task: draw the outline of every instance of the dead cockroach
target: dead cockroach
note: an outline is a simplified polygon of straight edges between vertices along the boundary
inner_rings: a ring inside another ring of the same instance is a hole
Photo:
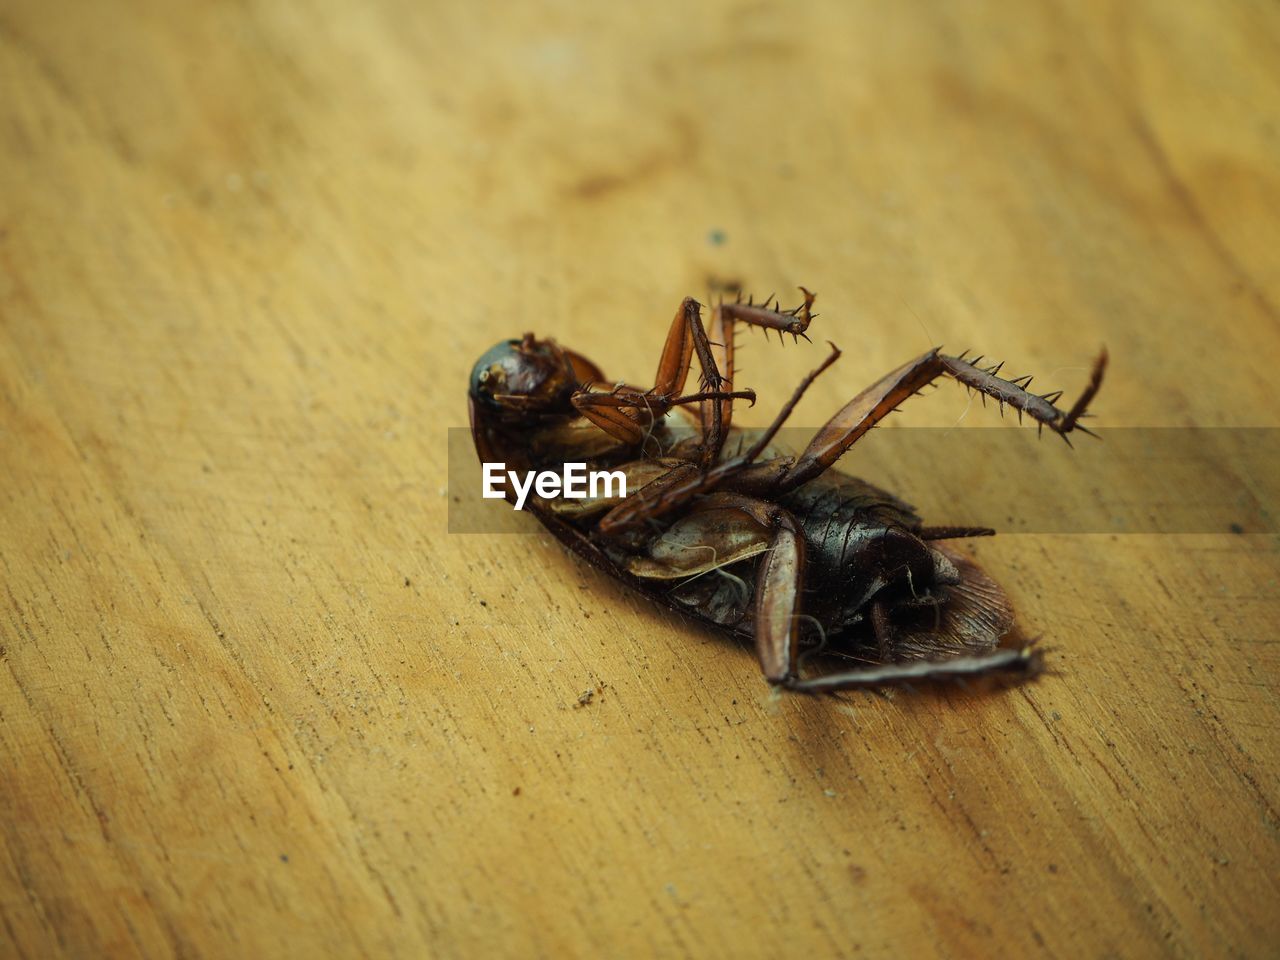
[[[775,304],[721,303],[713,308],[708,333],[697,301],[687,297],[677,311],[665,341],[653,387],[645,389],[610,382],[587,358],[533,334],[497,344],[474,365],[469,391],[472,432],[479,459],[529,471],[559,469],[571,462],[623,473],[628,491],[574,500],[532,497],[529,505],[546,528],[590,563],[658,602],[753,641],[767,681],[793,691],[818,692],[990,675],[1024,679],[1040,671],[1043,655],[1033,647],[1001,649],[998,643],[1014,624],[1011,607],[1001,588],[975,565],[940,541],[992,534],[990,529],[924,525],[908,505],[881,489],[831,469],[840,456],[906,399],[940,377],[950,377],[1066,438],[1075,429],[1101,384],[1108,356],[1102,351],[1083,394],[1067,412],[1054,405],[1060,395],[1028,392],[1029,378],[1009,381],[967,359],[931,350],[897,368],[856,396],[822,427],[798,456],[779,455],[769,444],[806,389],[840,355],[837,348],[803,380],[770,426],[752,440],[732,426],[734,400],[755,398],[750,390],[734,390],[734,326],[740,323],[795,337],[806,336],[815,295],[801,287],[805,302],[789,312]],[[863,661],[861,667],[802,677],[803,656],[819,649]],[[683,393],[694,356],[702,372],[697,392]],[[681,432],[668,420],[679,412],[692,428]]]

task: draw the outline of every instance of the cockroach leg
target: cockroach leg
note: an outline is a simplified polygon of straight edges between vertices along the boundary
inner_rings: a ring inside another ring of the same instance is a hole
[[[713,308],[709,349],[713,361],[718,364],[725,380],[731,384],[734,378],[735,322],[774,330],[808,338],[805,332],[814,316],[810,309],[817,295],[801,287],[805,299],[801,305],[790,311],[769,308],[767,300],[763,305],[720,302]],[[718,461],[732,422],[732,402],[722,402],[714,408],[707,404],[703,406],[704,440],[701,461],[704,466],[710,466]]]
[[[893,629],[889,619],[887,607],[883,601],[876,599],[871,606],[871,621],[877,645],[877,650],[881,664],[893,661]]]
[[[740,303],[718,304],[712,312],[713,341],[702,323],[700,305],[692,297],[685,297],[672,320],[651,389],[643,391],[630,388],[605,393],[582,387],[572,395],[572,404],[583,415],[618,440],[635,444],[646,435],[650,426],[678,402],[701,401],[702,435],[698,462],[709,468],[719,457],[731,421],[733,397],[745,394],[730,390],[733,373],[734,321],[802,336],[814,316],[810,310],[816,295],[802,288],[805,303],[791,311]],[[701,369],[700,391],[686,398],[680,398],[695,354]]]
[[[755,633],[757,652],[764,675],[773,683],[783,682],[795,673],[798,655],[796,631],[803,580],[805,540],[794,518],[784,509],[756,500],[761,519],[769,520],[774,530],[769,550],[762,555],[756,584]]]
[[[922,540],[929,541],[995,536],[995,530],[987,527],[971,527],[951,525],[943,525],[939,526],[923,526],[913,532]]]
[[[705,468],[718,460],[731,427],[733,408],[732,401],[703,403],[700,412],[700,418],[703,425],[703,435],[699,461]],[[735,373],[735,331],[732,321],[727,322],[720,304],[712,309],[711,334],[708,349],[712,361],[722,373],[725,381],[731,388]]]
[[[753,389],[738,391],[705,391],[677,398],[670,401],[670,406],[673,407],[697,402],[718,401],[731,401],[735,399],[747,399],[753,406],[757,398]]]
[[[796,488],[820,475],[857,441],[906,400],[941,376],[948,376],[1029,416],[1040,424],[1063,436],[1075,429],[1083,429],[1078,423],[1101,384],[1108,357],[1104,349],[1095,362],[1090,381],[1077,403],[1067,412],[1058,409],[1048,398],[1056,399],[1055,394],[1039,395],[1031,393],[1022,385],[996,376],[992,369],[984,370],[962,357],[944,356],[935,349],[899,367],[859,394],[821,428],[791,468],[779,477],[772,494],[777,495]]]
[[[617,533],[636,526],[656,516],[654,505],[662,503],[670,492],[695,479],[701,472],[697,464],[690,462],[682,462],[672,468],[662,476],[629,495],[601,518],[597,528],[606,535]]]
[[[1061,396],[1061,390],[1040,395],[1029,392],[1030,377],[1017,378],[1024,383],[1002,379],[996,375],[1003,364],[984,369],[964,357],[938,356],[944,372],[960,382],[998,401],[1002,408],[1006,404],[1036,420],[1041,428],[1047,426],[1069,443],[1068,434],[1074,430],[1092,433],[1077,422],[1084,416],[1088,405],[1099,390],[1108,360],[1105,348],[1096,360],[1087,386],[1071,409],[1065,413],[1054,406],[1054,402]]]
[[[699,303],[691,297],[686,297],[677,310],[666,338],[652,389],[642,391],[632,388],[604,393],[581,388],[572,397],[573,406],[584,416],[618,439],[631,443],[645,436],[652,424],[668,412],[683,389],[695,351],[702,369],[701,386],[704,393],[719,394],[727,380],[719,374],[701,318]],[[718,409],[723,400],[716,400],[711,403]]]
[[[804,378],[781,409],[771,424],[760,436],[749,450],[739,458],[743,465],[751,463],[764,451],[793,411],[806,391],[821,374],[840,358],[841,350],[830,342],[831,352],[825,360]]]
[[[875,665],[808,678],[786,677],[778,684],[790,690],[805,693],[832,693],[843,690],[879,688],[925,682],[963,681],[992,676],[1002,676],[1012,680],[1030,679],[1043,672],[1043,651],[1030,645],[1019,649],[1003,648],[983,654],[933,661],[913,661]]]
[[[777,306],[769,307],[772,296],[759,305],[749,301],[745,303],[740,301],[721,304],[720,309],[730,320],[739,321],[768,330],[791,334],[794,338],[807,337],[805,332],[813,318],[817,316],[810,311],[817,295],[803,287],[799,287],[805,299],[801,305],[789,311],[782,310]]]
[[[592,393],[584,389],[574,394],[572,403],[579,412],[606,433],[616,439],[633,446],[642,446],[654,419],[648,403],[648,394],[637,391],[618,390],[608,393]]]
[[[618,532],[648,520],[656,519],[682,507],[696,496],[711,492],[727,479],[747,469],[766,448],[814,380],[840,357],[840,350],[831,344],[831,352],[825,361],[807,375],[770,425],[744,454],[711,467],[682,472],[679,476],[650,484],[623,501],[600,521],[600,531],[607,534]]]
[[[733,493],[719,493],[709,500],[708,506],[736,509],[770,532],[769,548],[762,553],[756,579],[755,634],[757,652],[764,674],[772,683],[783,684],[796,673],[799,654],[796,623],[806,618],[799,608],[803,581],[805,538],[795,517],[784,508],[776,504]]]

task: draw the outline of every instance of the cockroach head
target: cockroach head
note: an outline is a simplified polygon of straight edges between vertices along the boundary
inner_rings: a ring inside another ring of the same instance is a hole
[[[474,366],[470,381],[470,395],[473,401],[493,411],[498,411],[516,418],[532,415],[572,411],[569,399],[576,385],[573,367],[565,353],[553,340],[537,340],[531,332],[522,339],[502,341],[486,352]]]

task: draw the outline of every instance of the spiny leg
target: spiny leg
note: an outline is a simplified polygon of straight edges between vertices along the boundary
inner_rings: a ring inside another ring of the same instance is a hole
[[[751,466],[775,435],[813,381],[839,358],[841,352],[832,344],[832,352],[825,361],[806,376],[772,423],[745,454],[710,467],[676,472],[643,488],[612,509],[599,523],[600,532],[611,534],[636,526],[644,521],[656,519],[681,507],[696,496],[712,491],[727,479],[738,475]]]
[[[1017,410],[1020,418],[1024,412],[1037,421],[1041,430],[1047,425],[1070,445],[1068,434],[1077,429],[1087,434],[1092,432],[1077,422],[1085,416],[1088,405],[1099,390],[1108,360],[1108,354],[1104,347],[1096,360],[1086,387],[1070,410],[1065,413],[1054,406],[1063,391],[1052,391],[1043,395],[1032,394],[1028,388],[1033,379],[1030,375],[1007,381],[997,376],[1003,362],[984,370],[976,365],[982,358],[967,360],[962,353],[959,357],[938,356],[947,374],[969,387],[979,390],[984,397],[991,396],[999,402],[1002,408],[1007,404]]]
[[[1036,395],[1026,389],[1027,377],[1023,383],[1002,379],[996,375],[999,367],[983,370],[963,358],[942,355],[935,349],[899,367],[859,394],[820,429],[792,467],[778,479],[771,492],[778,494],[796,488],[821,474],[866,433],[911,396],[941,376],[948,376],[975,390],[1025,414],[1063,437],[1075,429],[1085,430],[1078,423],[1101,384],[1108,357],[1104,349],[1095,362],[1089,383],[1069,412],[1060,411],[1053,403],[1060,394]]]
[[[634,446],[641,446],[657,421],[674,407],[698,403],[704,406],[730,404],[736,399],[755,401],[754,391],[720,391],[706,390],[683,396],[664,398],[633,388],[620,386],[608,393],[595,393],[584,390],[575,394],[572,401],[580,413],[611,436]],[[703,431],[706,435],[705,421]]]
[[[654,423],[678,403],[701,402],[702,437],[698,461],[707,467],[717,460],[728,432],[733,398],[755,399],[753,392],[729,390],[733,373],[733,322],[738,322],[803,336],[813,316],[810,309],[815,295],[804,289],[805,303],[790,312],[752,304],[719,304],[712,317],[713,338],[709,336],[701,320],[700,306],[692,297],[685,297],[672,320],[655,376],[655,384],[649,391],[621,385],[606,393],[583,388],[572,397],[576,409],[606,432],[625,443],[641,443]],[[702,372],[699,391],[686,397],[679,397],[695,354]]]
[[[916,536],[925,541],[932,541],[994,536],[995,532],[992,528],[986,527],[947,525],[925,526],[913,531]]]
[[[786,311],[778,305],[771,307],[772,296],[759,305],[751,301],[726,303],[721,301],[713,309],[710,340],[711,352],[727,382],[732,385],[735,369],[735,322],[778,332],[781,340],[783,332],[808,339],[805,332],[815,315],[810,311],[817,295],[800,286],[804,299],[801,305]],[[719,460],[732,420],[732,400],[703,404],[704,442],[700,461],[705,468]]]
[[[703,427],[702,446],[699,461],[705,468],[718,460],[731,426],[733,407],[732,399],[703,402],[700,411],[700,417]],[[732,321],[727,321],[721,306],[713,307],[711,322],[710,349],[712,359],[722,373],[723,377],[731,388],[735,373],[735,354],[734,329]]]
[[[813,318],[818,315],[811,312],[811,308],[816,299],[816,294],[801,286],[800,290],[804,298],[803,303],[792,310],[781,310],[779,305],[770,308],[771,296],[758,305],[751,301],[744,303],[739,300],[732,303],[721,303],[720,309],[730,320],[742,322],[768,330],[778,331],[780,342],[784,333],[789,333],[796,339],[803,337],[807,340],[806,330]]]
[[[1000,675],[1016,680],[1030,679],[1043,671],[1043,653],[1037,648],[1027,646],[1019,649],[1004,648],[981,654],[934,661],[924,660],[880,664],[808,678],[788,677],[779,684],[790,690],[805,693],[832,693],[844,690],[881,688],[888,686],[943,681],[960,681]]]
[[[692,297],[686,297],[674,315],[660,358],[653,387],[647,390],[620,385],[609,392],[596,392],[584,387],[574,394],[571,401],[577,410],[607,433],[625,442],[635,444],[641,443],[654,424],[674,406],[685,384],[693,355],[697,353],[702,370],[703,393],[720,394],[724,381],[716,366],[707,335],[701,320],[700,305]]]

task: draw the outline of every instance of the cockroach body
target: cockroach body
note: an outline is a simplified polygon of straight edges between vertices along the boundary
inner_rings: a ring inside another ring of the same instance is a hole
[[[843,453],[902,402],[939,377],[950,377],[1064,437],[1077,429],[1101,383],[1107,357],[1100,354],[1086,390],[1068,412],[1053,406],[1060,394],[1036,395],[1027,390],[1030,378],[1008,381],[973,361],[932,350],[894,370],[856,396],[821,428],[797,457],[772,448],[774,436],[809,385],[840,356],[837,348],[803,380],[770,426],[753,436],[732,426],[733,402],[755,394],[733,388],[735,327],[739,323],[806,339],[815,295],[802,288],[804,303],[793,310],[751,303],[719,303],[712,310],[709,332],[703,325],[700,304],[686,297],[671,324],[652,389],[611,382],[582,355],[531,335],[497,344],[476,363],[468,390],[473,438],[480,460],[520,470],[556,470],[571,462],[623,473],[628,492],[573,500],[531,497],[528,506],[549,530],[592,565],[663,604],[752,641],[767,681],[787,689],[811,693],[990,675],[1024,679],[1040,671],[1043,654],[1035,647],[1000,648],[1000,641],[1014,624],[1011,606],[999,586],[945,540],[992,534],[988,528],[926,527],[909,506],[887,492],[831,468]],[[855,667],[805,677],[804,660],[818,650],[861,662]],[[694,357],[702,372],[697,392],[682,394]]]

